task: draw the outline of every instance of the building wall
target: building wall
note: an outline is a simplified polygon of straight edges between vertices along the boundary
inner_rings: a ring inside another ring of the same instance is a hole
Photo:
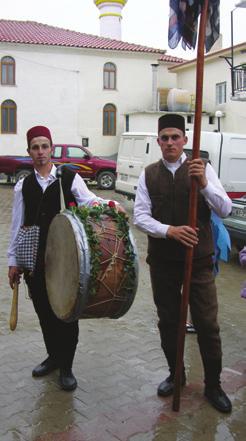
[[[25,152],[26,146],[26,140],[25,136],[27,129],[34,125],[47,125],[52,131],[54,142],[59,142],[63,141],[75,142],[79,142],[78,130],[79,62],[79,56],[71,52],[67,58],[58,48],[56,49],[19,45],[21,46],[11,45],[1,45],[0,50],[1,57],[5,55],[11,56],[15,59],[16,67],[16,86],[0,86],[0,98],[1,104],[5,99],[10,99],[14,100],[17,106],[17,134],[1,134],[1,145],[0,150],[1,154],[12,154]]]
[[[221,110],[224,114],[220,121],[220,125],[221,131],[240,133],[245,133],[246,121],[246,101],[231,101],[231,70],[224,58],[220,58],[220,53],[217,57],[205,62],[204,69],[203,98],[203,110],[212,114],[214,114],[217,110]],[[196,80],[196,64],[192,65],[192,66],[176,70],[177,76],[177,84],[178,88],[188,89],[191,93],[195,94]],[[216,105],[216,83],[226,82],[226,87],[227,95],[225,104]],[[236,66],[246,62],[246,53],[235,52],[234,66]]]
[[[0,154],[24,154],[26,149],[26,140],[25,136],[27,129],[34,125],[41,124],[47,125],[51,129],[54,142],[81,144],[83,137],[89,138],[89,148],[94,154],[113,157],[117,154],[120,136],[125,130],[125,115],[129,114],[130,130],[143,130],[154,131],[157,117],[145,112],[153,110],[152,81],[152,64],[158,62],[155,54],[145,54],[58,47],[1,43],[0,48],[0,57],[8,55],[14,57],[16,64],[16,86],[0,86],[0,102],[10,98],[17,104],[17,135],[0,134]],[[205,63],[203,110],[207,112],[203,115],[202,130],[216,130],[218,125],[215,117],[213,125],[208,123],[209,113],[213,116],[216,110],[222,110],[225,116],[221,120],[221,131],[245,133],[246,121],[246,107],[245,102],[230,101],[231,88],[230,69],[225,60],[218,57]],[[161,62],[158,67],[157,88],[170,88],[177,87],[188,90],[195,95],[195,72],[196,64],[168,71],[168,64]],[[117,129],[116,136],[102,136],[103,120],[103,106],[108,103],[115,104],[117,111]],[[117,83],[116,90],[103,90],[103,67],[106,62],[115,63],[117,70]],[[227,82],[227,100],[225,105],[216,106],[216,82]],[[235,53],[234,66],[246,61],[245,54]],[[188,123],[187,127],[194,127]]]
[[[45,124],[51,129],[54,142],[82,143],[82,137],[89,137],[89,148],[95,155],[112,156],[117,153],[120,135],[125,129],[124,113],[145,109],[151,109],[152,101],[152,72],[151,63],[156,63],[156,55],[150,54],[124,53],[100,50],[88,50],[84,49],[31,45],[1,44],[0,49],[0,57],[8,55],[14,58],[16,63],[16,86],[0,86],[0,103],[9,98],[14,100],[17,106],[17,135],[0,134],[0,154],[21,154],[25,152],[26,146],[25,132],[33,125]],[[103,114],[103,106],[108,103],[113,103],[117,109],[117,136],[102,136]],[[117,85],[116,90],[103,90],[103,67],[106,62],[115,63],[117,70]]]

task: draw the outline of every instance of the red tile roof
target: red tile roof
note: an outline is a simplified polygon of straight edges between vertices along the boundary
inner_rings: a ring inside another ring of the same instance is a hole
[[[181,58],[176,57],[166,54],[167,55],[163,55],[158,58],[158,61],[162,61],[176,63],[180,63],[178,64],[186,62],[186,60]]]
[[[0,20],[0,42],[4,42],[30,44],[34,44],[71,47],[110,50],[125,51],[151,53],[162,54],[165,59],[165,50],[157,49],[145,46],[125,42],[97,36],[64,29],[52,26],[31,21]]]
[[[27,44],[34,44],[71,47],[110,50],[125,51],[161,54],[160,58],[157,60],[175,63],[181,63],[185,60],[165,54],[165,50],[140,45],[121,41],[78,32],[64,29],[31,21],[0,20],[0,42],[18,43]]]

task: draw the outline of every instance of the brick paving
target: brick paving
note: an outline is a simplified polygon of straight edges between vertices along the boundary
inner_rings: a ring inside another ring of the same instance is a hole
[[[182,391],[180,412],[172,412],[172,398],[162,399],[156,396],[156,387],[167,374],[167,366],[160,348],[155,309],[152,301],[148,269],[145,262],[146,246],[146,237],[132,227],[139,253],[140,271],[139,286],[135,300],[129,312],[123,317],[117,320],[104,319],[80,320],[80,339],[74,363],[74,372],[78,381],[78,388],[72,393],[62,392],[57,384],[57,371],[44,378],[34,379],[31,375],[32,368],[46,357],[37,319],[23,283],[20,288],[18,325],[15,332],[9,331],[9,315],[12,295],[7,279],[6,249],[8,242],[13,190],[12,186],[1,184],[0,189],[0,224],[1,244],[0,261],[1,291],[0,326],[0,388],[1,392],[0,409],[0,441],[192,441],[246,441],[245,410],[246,392],[245,327],[245,301],[239,297],[240,287],[246,275],[237,263],[237,257],[234,253],[229,264],[223,264],[217,281],[220,306],[220,319],[224,350],[223,386],[229,393],[234,405],[232,415],[222,415],[213,409],[203,398],[202,370],[195,335],[187,335],[185,355],[189,383]],[[111,192],[99,192],[103,197],[116,198],[125,206],[131,218],[132,204]]]

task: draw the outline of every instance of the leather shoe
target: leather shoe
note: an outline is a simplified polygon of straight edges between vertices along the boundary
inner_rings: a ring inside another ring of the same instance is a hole
[[[66,391],[70,391],[75,390],[77,386],[77,382],[76,379],[73,374],[71,369],[63,368],[61,368],[60,371],[59,382],[62,389]]]
[[[226,394],[219,385],[216,387],[211,388],[209,387],[205,387],[204,395],[206,397],[213,407],[220,411],[224,413],[230,413],[232,409],[232,405],[230,400]]]
[[[157,393],[159,396],[166,397],[172,395],[174,390],[174,377],[171,375],[165,379],[158,387]],[[184,386],[186,383],[186,378],[184,374],[182,377],[181,386]]]
[[[48,358],[34,368],[32,372],[32,376],[35,377],[41,377],[47,375],[58,368],[56,361],[49,357]]]

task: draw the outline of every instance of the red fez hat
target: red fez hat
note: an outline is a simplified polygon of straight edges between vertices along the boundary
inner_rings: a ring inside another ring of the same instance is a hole
[[[178,114],[166,114],[162,116],[161,116],[158,121],[158,134],[162,129],[169,128],[177,128],[183,132],[185,135],[185,121],[184,117]]]
[[[47,127],[43,126],[36,126],[34,127],[33,127],[28,130],[26,135],[27,137],[28,149],[30,146],[31,140],[34,138],[42,136],[48,138],[50,141],[52,146],[52,140],[50,131]]]

